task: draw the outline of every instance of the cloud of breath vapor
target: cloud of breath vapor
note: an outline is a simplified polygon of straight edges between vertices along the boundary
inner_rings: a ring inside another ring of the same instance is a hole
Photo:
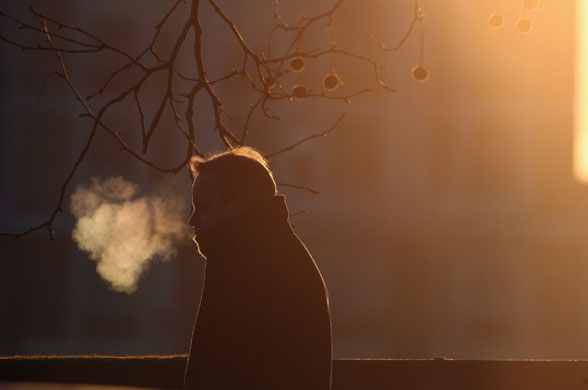
[[[168,260],[177,254],[176,245],[189,236],[188,227],[185,220],[186,210],[181,199],[162,195],[138,196],[138,185],[125,180],[121,177],[113,177],[102,181],[94,176],[89,186],[79,185],[71,198],[70,208],[77,220],[72,236],[80,249],[88,253],[90,258],[97,262],[97,272],[114,291],[130,294],[136,291],[139,279],[154,259]]]

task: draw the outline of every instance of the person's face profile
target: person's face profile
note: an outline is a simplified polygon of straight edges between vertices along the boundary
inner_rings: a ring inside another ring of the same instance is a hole
[[[218,193],[216,180],[212,175],[200,174],[195,179],[192,190],[192,214],[189,220],[189,224],[194,227],[194,231],[196,235],[211,227],[211,224],[214,219],[214,214],[218,213],[217,209],[220,207],[220,198]]]
[[[192,214],[189,220],[189,224],[194,227],[194,232],[196,236],[217,225],[241,213],[238,202],[227,202],[220,189],[217,177],[213,174],[204,174],[200,173],[195,179],[192,192],[193,204]]]

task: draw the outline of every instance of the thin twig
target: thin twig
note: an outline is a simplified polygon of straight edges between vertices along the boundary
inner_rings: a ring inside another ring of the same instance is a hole
[[[312,139],[317,138],[321,138],[325,137],[332,131],[336,129],[338,125],[344,117],[346,113],[343,113],[335,122],[334,124],[324,131],[320,133],[310,135],[300,140],[289,146],[264,156],[268,160],[278,155],[291,150]]]
[[[321,193],[309,187],[301,185],[290,184],[286,183],[277,183],[276,186],[288,187],[292,188],[309,192],[314,195],[317,195]]]
[[[419,4],[419,0],[415,0],[414,9],[414,14],[408,29],[402,38],[401,38],[396,46],[390,47],[386,46],[382,41],[378,40],[374,37],[373,33],[370,33],[369,38],[373,41],[377,43],[382,51],[397,51],[401,49],[413,31],[415,26],[418,21],[422,22],[423,18],[423,12]]]
[[[254,104],[250,104],[250,109],[246,118],[241,138],[239,143],[240,145],[244,145],[246,136],[248,135],[248,128],[252,115],[255,110],[265,98],[265,96],[263,96]]]
[[[292,217],[303,214],[308,214],[308,211],[306,210],[299,210],[291,213],[289,213],[289,217]]]

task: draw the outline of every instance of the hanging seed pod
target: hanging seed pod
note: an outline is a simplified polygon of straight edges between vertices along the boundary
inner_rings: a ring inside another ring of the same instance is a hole
[[[307,97],[308,95],[308,91],[306,87],[302,85],[298,84],[297,84],[293,86],[292,91],[294,98],[301,100]]]
[[[271,89],[275,87],[277,83],[276,79],[270,75],[268,74],[263,77],[263,82],[266,87],[266,88]]]
[[[532,24],[531,21],[525,18],[520,18],[517,22],[516,26],[519,31],[520,32],[525,34],[530,32],[532,28]]]
[[[419,65],[412,67],[412,75],[413,79],[419,82],[424,82],[428,80],[429,78],[429,74],[428,70],[424,67],[420,65]]]
[[[307,64],[306,60],[302,57],[298,56],[292,58],[289,63],[289,67],[291,71],[296,72],[302,72],[305,68]]]
[[[494,13],[489,16],[489,25],[494,29],[499,29],[503,27],[504,23],[504,19],[502,15],[495,13]]]
[[[336,74],[332,73],[327,73],[323,78],[323,86],[325,90],[329,91],[333,91],[337,89],[341,84],[341,82],[339,78]]]
[[[523,4],[524,8],[530,11],[533,11],[537,9],[539,4],[539,1],[537,0],[523,0]]]

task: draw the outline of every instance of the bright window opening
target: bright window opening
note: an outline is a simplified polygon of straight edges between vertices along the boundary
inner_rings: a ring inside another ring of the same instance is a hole
[[[575,117],[574,122],[575,133],[574,142],[574,174],[577,180],[584,183],[588,183],[588,0],[577,0],[576,41],[575,86],[574,113]]]

